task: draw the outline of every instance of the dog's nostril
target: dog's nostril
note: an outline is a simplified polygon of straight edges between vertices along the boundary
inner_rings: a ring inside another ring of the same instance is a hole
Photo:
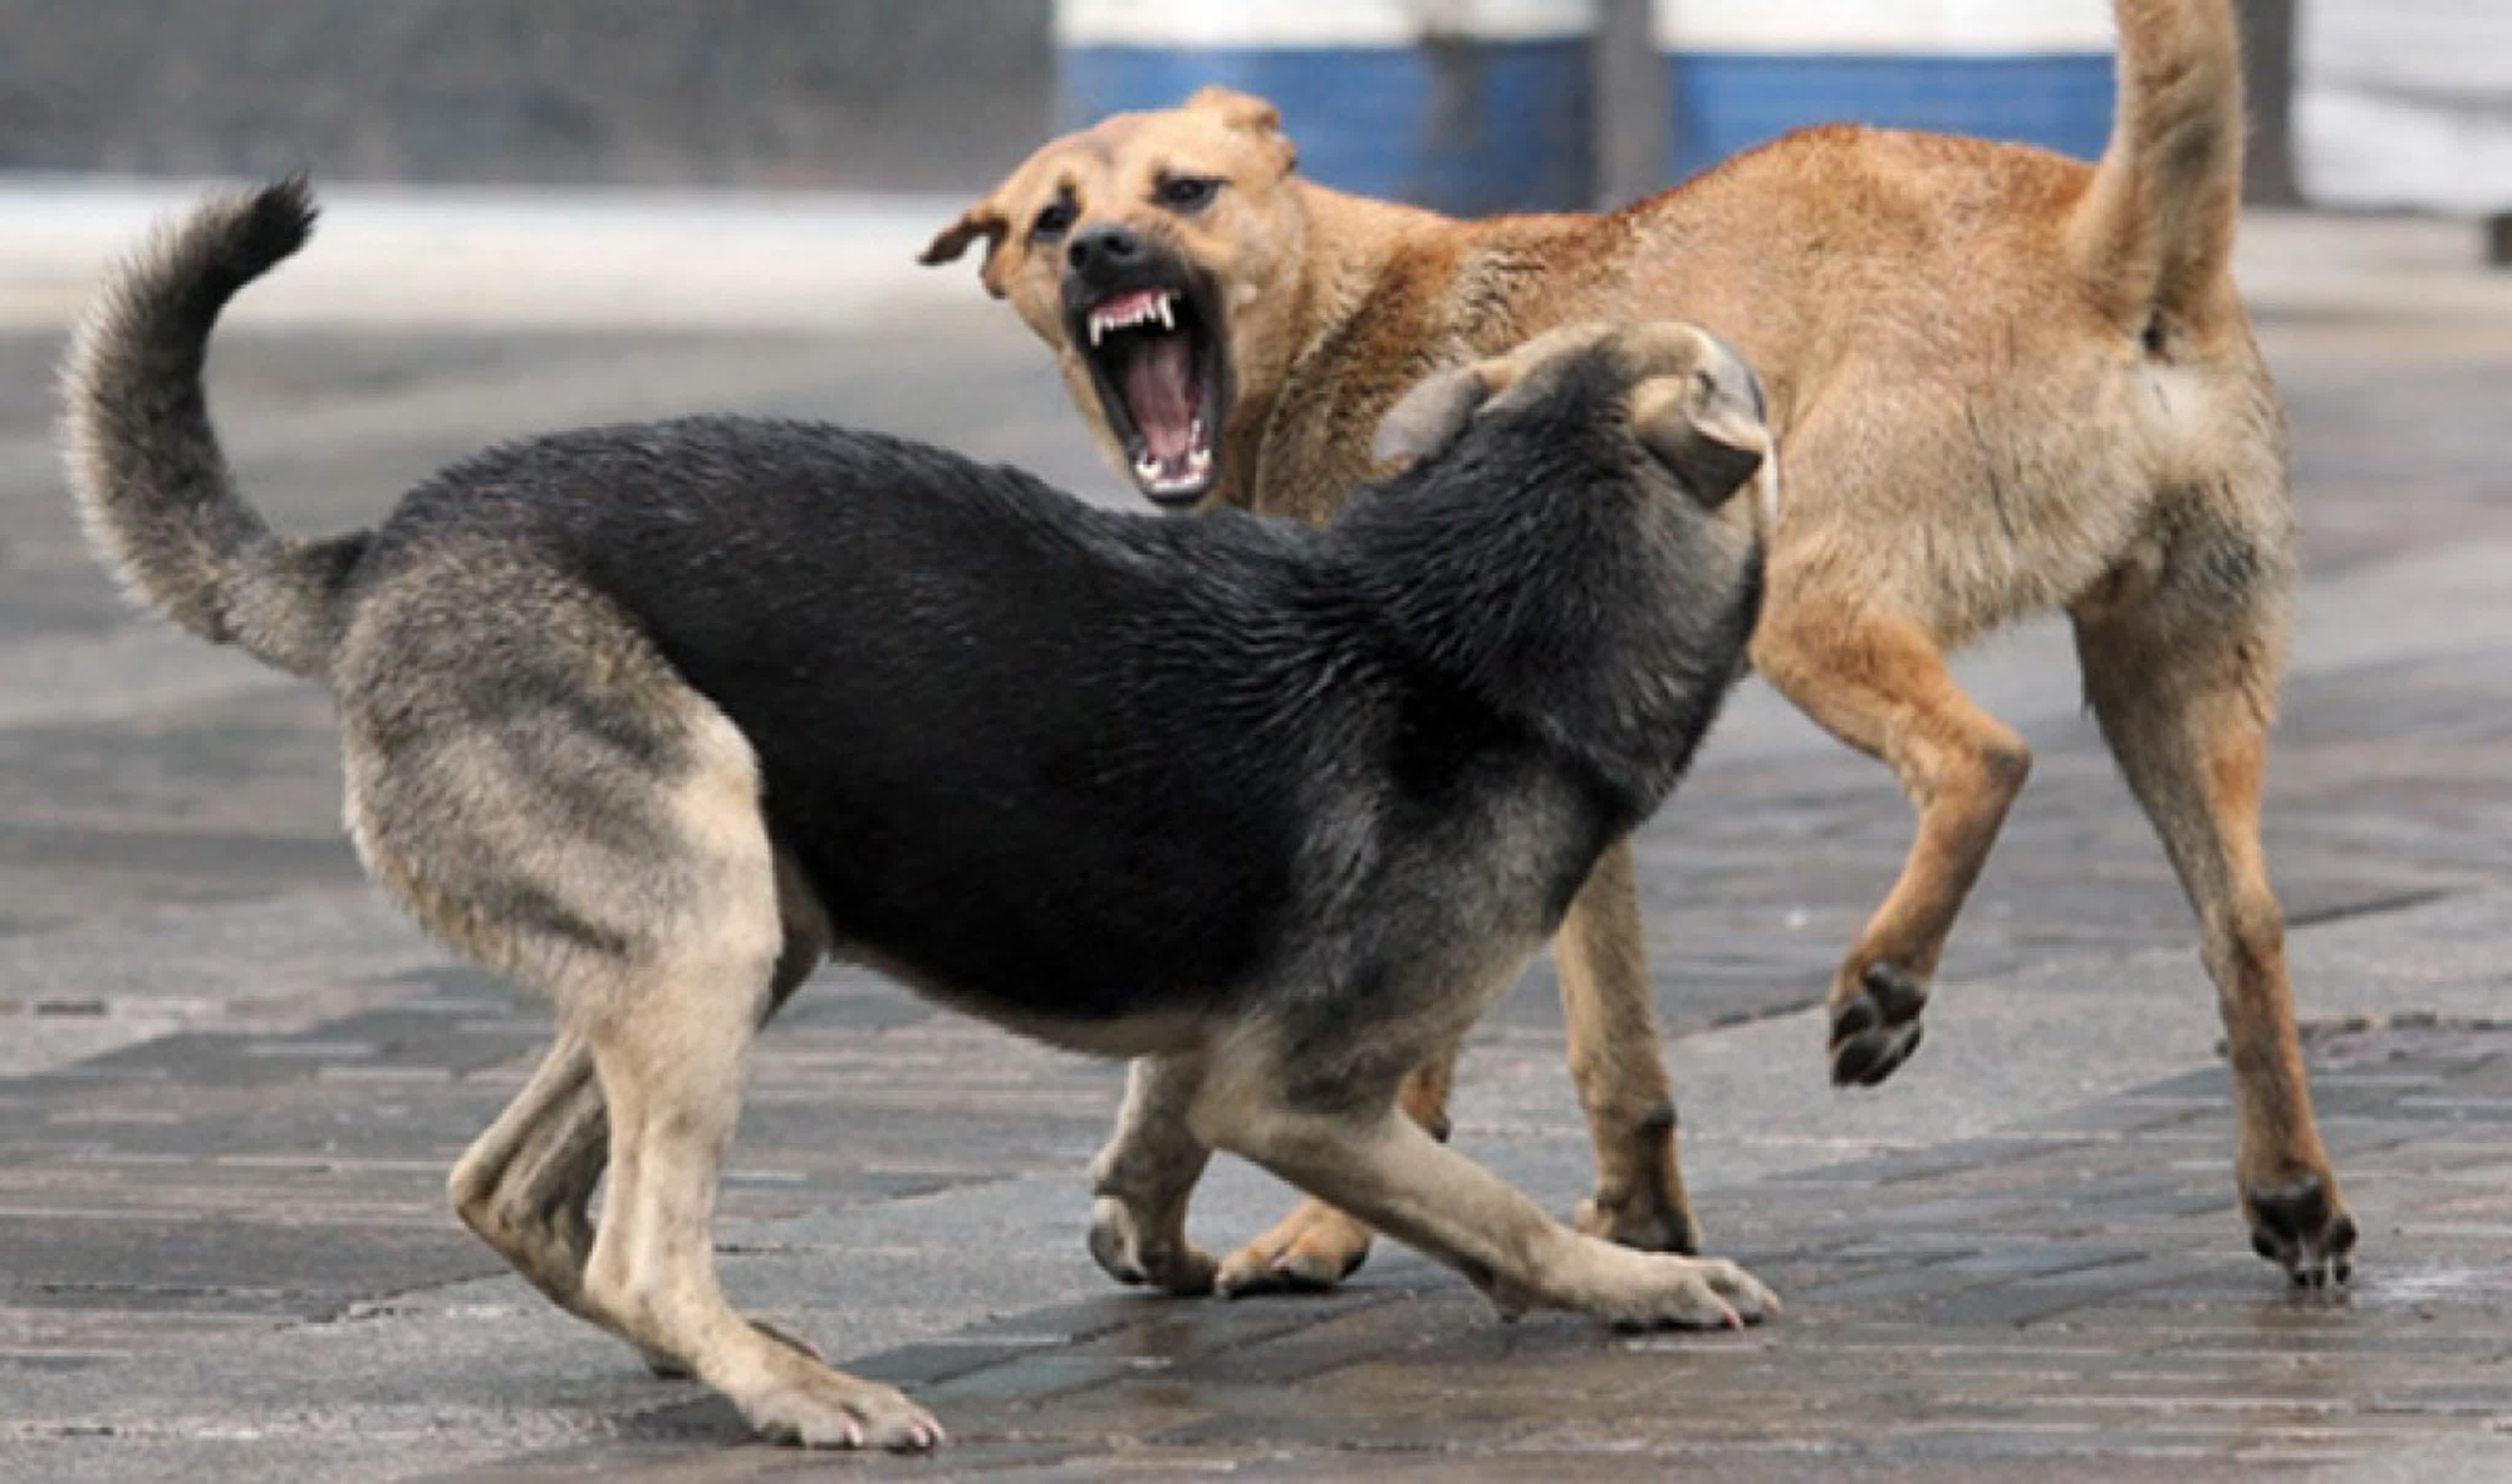
[[[1140,238],[1127,228],[1114,224],[1103,224],[1078,233],[1068,247],[1068,261],[1076,269],[1119,266],[1137,256],[1143,247]]]

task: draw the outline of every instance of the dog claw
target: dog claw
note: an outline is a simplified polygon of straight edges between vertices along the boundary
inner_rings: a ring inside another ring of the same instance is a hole
[[[1642,1266],[1633,1269],[1634,1284],[1601,1309],[1615,1329],[1629,1332],[1669,1327],[1740,1331],[1781,1311],[1778,1296],[1747,1271],[1724,1260],[1635,1254]]]

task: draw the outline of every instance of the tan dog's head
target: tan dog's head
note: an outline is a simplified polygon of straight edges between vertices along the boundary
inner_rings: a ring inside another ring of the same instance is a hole
[[[1371,449],[1379,462],[1423,459],[1449,446],[1475,418],[1541,404],[1560,394],[1622,395],[1633,439],[1695,499],[1715,510],[1750,481],[1757,492],[1754,514],[1766,542],[1780,516],[1780,459],[1767,423],[1766,400],[1758,377],[1742,356],[1715,335],[1688,322],[1659,321],[1625,325],[1591,322],[1562,326],[1533,337],[1507,353],[1433,374],[1415,385],[1384,415]]]
[[[1192,503],[1213,485],[1216,449],[1236,398],[1259,390],[1288,363],[1292,312],[1285,302],[1302,255],[1301,216],[1288,180],[1296,153],[1270,102],[1227,90],[1207,87],[1178,109],[1120,115],[1046,143],[933,240],[920,260],[940,265],[986,242],[981,279],[1057,351],[1069,387],[1108,451],[1152,500],[1167,506]]]

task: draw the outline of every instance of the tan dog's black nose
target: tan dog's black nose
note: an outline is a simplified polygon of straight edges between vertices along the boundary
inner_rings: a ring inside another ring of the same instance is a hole
[[[1074,236],[1067,249],[1067,261],[1072,270],[1092,284],[1105,284],[1141,261],[1146,248],[1142,240],[1132,229],[1118,223],[1101,223],[1082,229]]]

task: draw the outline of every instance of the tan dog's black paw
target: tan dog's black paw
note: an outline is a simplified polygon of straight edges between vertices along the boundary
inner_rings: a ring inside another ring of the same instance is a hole
[[[2271,1185],[2253,1185],[2244,1190],[2243,1208],[2250,1225],[2254,1251],[2284,1269],[2295,1285],[2317,1288],[2348,1282],[2353,1269],[2352,1256],[2358,1237],[2358,1227],[2327,1181],[2315,1173]]]
[[[1608,1204],[1601,1196],[1581,1201],[1576,1211],[1573,1224],[1579,1231],[1641,1251],[1699,1256],[1703,1247],[1700,1229],[1687,1209],[1666,1203],[1662,1197],[1644,1199],[1635,1197]]]
[[[1860,994],[1835,1003],[1831,1016],[1829,1042],[1834,1085],[1875,1086],[1884,1080],[1919,1048],[1925,1033],[1919,1018],[1929,996],[1926,984],[1889,961],[1878,960],[1865,966],[1860,977]]]

